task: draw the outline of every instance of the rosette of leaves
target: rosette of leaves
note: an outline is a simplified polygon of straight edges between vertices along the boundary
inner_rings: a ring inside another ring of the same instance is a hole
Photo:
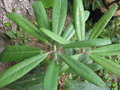
[[[2,53],[0,55],[0,61],[3,62],[10,62],[14,61],[14,62],[19,60],[19,63],[18,63],[11,67],[0,75],[0,87],[3,87],[15,81],[23,76],[34,68],[38,65],[42,65],[39,63],[44,62],[44,61],[46,57],[50,62],[47,68],[46,72],[44,76],[43,85],[42,85],[44,90],[57,90],[61,75],[65,75],[69,76],[70,75],[73,80],[76,75],[83,79],[100,87],[106,87],[105,83],[94,71],[98,65],[94,64],[88,64],[88,59],[97,63],[111,72],[118,76],[120,76],[120,65],[119,65],[115,63],[111,60],[107,60],[104,56],[115,55],[119,55],[120,53],[120,44],[108,45],[112,43],[111,42],[110,39],[106,39],[98,38],[98,37],[104,29],[107,24],[113,15],[117,8],[118,7],[114,6],[108,11],[103,16],[87,34],[86,35],[85,28],[85,23],[89,15],[89,11],[84,10],[83,4],[82,0],[74,0],[73,8],[74,8],[73,18],[74,18],[65,28],[64,26],[65,22],[67,13],[67,5],[68,1],[66,0],[55,0],[54,2],[52,16],[52,20],[49,20],[46,13],[45,9],[43,5],[40,1],[33,3],[33,8],[36,18],[37,25],[36,26],[31,23],[23,17],[14,12],[15,13],[8,13],[7,16],[10,19],[14,22],[25,31],[27,32],[34,37],[48,44],[53,49],[48,52],[42,49],[35,48],[27,46],[10,46],[6,47]],[[48,55],[53,56],[51,61],[51,58],[47,57]],[[40,82],[32,84],[37,86]],[[34,82],[38,82],[33,80],[39,80],[34,78],[32,79]],[[77,38],[78,39],[72,39],[73,36]],[[72,69],[72,71],[67,72],[69,71],[67,70]],[[21,85],[25,85],[25,80],[24,83]]]

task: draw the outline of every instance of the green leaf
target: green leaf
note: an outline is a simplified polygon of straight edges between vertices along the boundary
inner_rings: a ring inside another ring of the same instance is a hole
[[[0,87],[4,87],[4,86],[9,84],[14,81],[20,78],[26,74],[27,73],[34,68],[47,57],[48,53],[44,54],[43,54],[35,56],[25,60],[26,61],[23,61],[13,66],[6,71],[0,75]]]
[[[96,75],[93,71],[84,64],[82,64],[82,63],[78,61],[73,59],[70,57],[66,55],[61,55],[59,54],[63,61],[68,65],[77,73],[83,78],[86,80],[95,84],[102,87],[105,87],[105,84],[101,78]]]
[[[76,32],[76,33],[78,40],[84,40],[85,38],[85,14],[82,0],[74,0],[73,7],[73,13],[74,21],[74,25]]]
[[[94,71],[102,70],[103,68],[103,67],[95,63],[91,63],[93,64],[88,64],[86,65]]]
[[[44,78],[44,90],[57,90],[58,82],[58,69],[59,69],[55,61],[52,61],[49,65]]]
[[[74,25],[73,27],[73,22],[71,21],[67,26],[63,34],[62,35],[63,38],[67,40],[70,40],[74,34],[75,32]]]
[[[91,53],[95,53],[96,54],[105,56],[110,55],[120,55],[120,44],[112,44],[114,45],[110,45],[97,48],[91,51]]]
[[[35,74],[28,74],[19,79],[13,83],[10,84],[6,86],[8,88],[12,90],[30,90],[28,89],[32,88],[37,86],[38,89],[33,89],[34,90],[41,90],[42,88],[43,83],[42,85],[43,81],[43,75],[37,74],[37,76],[35,72]],[[31,89],[31,90],[32,90],[32,89]]]
[[[60,72],[59,70],[60,74],[61,74],[65,72],[69,69],[69,66],[63,62],[60,64]],[[77,55],[74,55],[70,57],[76,60],[78,60],[80,56],[78,53]]]
[[[120,65],[116,63],[111,60],[109,60],[99,56],[100,55],[94,54],[90,54],[90,58],[91,58],[97,63],[104,67],[106,69],[118,76],[120,77]]]
[[[60,36],[52,32],[51,31],[44,28],[40,28],[43,33],[55,41],[61,44],[66,44],[70,42]]]
[[[47,8],[53,7],[54,0],[41,0],[41,1],[46,9]]]
[[[89,39],[96,39],[101,33],[104,29],[111,18],[114,14],[117,8],[117,6],[112,6],[114,7],[110,8],[110,10],[105,13],[95,25],[92,30],[91,35],[90,33]]]
[[[64,48],[75,48],[88,47],[92,47],[106,45],[111,44],[111,41],[108,39],[92,39],[90,40],[86,40],[73,42],[68,44],[63,45]]]
[[[90,12],[86,10],[85,12],[84,10],[85,21],[87,21],[88,17],[89,19],[90,13]]]
[[[60,35],[61,35],[64,25],[66,19],[67,9],[67,2],[69,1],[65,0],[55,0],[54,3],[53,9],[53,13],[52,16],[53,14],[52,19],[52,31],[57,34]]]
[[[14,35],[13,31],[7,31],[6,34],[7,35],[12,39],[16,39],[17,38],[15,34]]]
[[[16,46],[7,46],[4,50],[0,55],[0,61],[5,61],[3,62],[10,61],[11,62],[12,61],[16,61],[26,59],[33,56],[40,54],[41,50],[40,49],[27,46],[20,46],[14,45]]]
[[[69,90],[109,90],[109,88],[105,88],[99,87],[95,85],[88,82],[78,82],[71,80],[69,80],[65,81],[69,84],[67,85],[69,88]]]
[[[42,27],[43,28],[51,29],[50,26],[49,20],[48,19],[47,14],[43,5],[41,1],[37,1],[35,2],[34,2],[32,6],[33,6],[33,9],[35,14],[36,20],[40,28]]]
[[[23,17],[20,15],[16,13],[8,13],[6,16],[14,22],[25,31],[31,35],[42,41],[47,41],[45,36],[43,36],[43,34],[38,30],[36,26],[35,26]]]

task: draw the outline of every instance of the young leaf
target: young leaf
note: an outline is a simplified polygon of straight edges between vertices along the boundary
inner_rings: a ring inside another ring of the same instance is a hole
[[[74,0],[73,11],[74,22],[74,26],[76,31],[76,33],[78,40],[84,40],[85,38],[85,14],[82,0]]]
[[[47,57],[48,53],[44,54],[43,54],[35,56],[25,60],[26,61],[23,61],[17,64],[10,68],[6,71],[0,75],[0,87],[4,87],[4,86],[9,84],[14,81],[18,79],[27,73],[35,67]]]
[[[116,63],[111,60],[109,60],[99,56],[100,55],[94,54],[90,54],[90,58],[91,58],[97,63],[104,67],[106,69],[118,76],[120,77],[120,65]]]
[[[110,8],[110,10],[105,13],[95,25],[92,30],[91,35],[90,33],[89,39],[96,39],[101,33],[102,32],[109,21],[114,14],[117,8],[117,6],[112,6],[114,7]]]
[[[64,33],[62,35],[63,38],[67,40],[70,40],[73,35],[74,35],[75,31],[73,24],[73,22],[70,22],[67,26]]]
[[[90,40],[86,40],[73,42],[68,44],[63,45],[64,48],[75,48],[88,47],[100,46],[105,45],[111,44],[111,41],[108,39],[92,39]]]
[[[35,1],[37,2],[33,3],[33,6],[32,4],[33,8],[35,14],[36,20],[39,26],[40,27],[44,28],[51,29],[50,26],[50,25],[46,12],[44,7],[41,1]]]
[[[90,12],[86,10],[87,11],[84,11],[85,20],[86,22],[89,17],[90,13]]]
[[[45,36],[36,28],[38,27],[36,27],[31,23],[20,15],[16,13],[8,13],[6,16],[14,22],[24,30],[28,33],[32,35],[42,41],[47,41]]]
[[[55,41],[61,44],[66,44],[70,42],[60,36],[52,32],[51,31],[44,28],[40,28],[43,33]]]
[[[64,25],[66,19],[67,9],[67,2],[69,1],[65,0],[54,0],[53,11],[53,12],[52,16],[53,14],[52,19],[52,31],[57,34],[60,35],[61,35]]]
[[[2,61],[7,62],[5,61],[9,62],[14,61],[23,60],[36,55],[40,54],[41,50],[40,49],[27,46],[20,46],[14,45],[16,46],[7,46],[4,50],[0,55],[0,61]]]
[[[78,61],[73,59],[70,57],[66,55],[61,55],[59,54],[63,61],[68,65],[77,73],[83,78],[86,80],[95,84],[102,87],[105,87],[105,84],[101,78],[96,75],[93,71],[84,64],[82,64],[82,63]]]
[[[44,78],[44,90],[57,90],[58,80],[58,67],[55,61],[52,61],[49,65]]]
[[[120,44],[112,44],[114,45],[110,45],[97,48],[91,51],[91,53],[95,53],[96,54],[105,56],[110,55],[120,55]]]

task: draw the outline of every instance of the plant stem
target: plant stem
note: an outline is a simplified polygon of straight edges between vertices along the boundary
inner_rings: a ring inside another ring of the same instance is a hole
[[[56,51],[57,53],[57,47],[55,43],[54,46],[54,61],[55,59],[58,64],[58,57]]]

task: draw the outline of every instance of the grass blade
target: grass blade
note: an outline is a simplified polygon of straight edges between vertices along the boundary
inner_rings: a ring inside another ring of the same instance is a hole
[[[35,56],[25,60],[26,61],[23,61],[17,64],[10,68],[6,71],[0,75],[0,87],[4,87],[5,85],[9,84],[14,81],[18,79],[27,73],[31,70],[41,62],[47,57],[48,53],[47,54],[43,54]]]
[[[57,90],[58,80],[58,67],[55,61],[52,61],[49,65],[44,78],[44,90]]]

